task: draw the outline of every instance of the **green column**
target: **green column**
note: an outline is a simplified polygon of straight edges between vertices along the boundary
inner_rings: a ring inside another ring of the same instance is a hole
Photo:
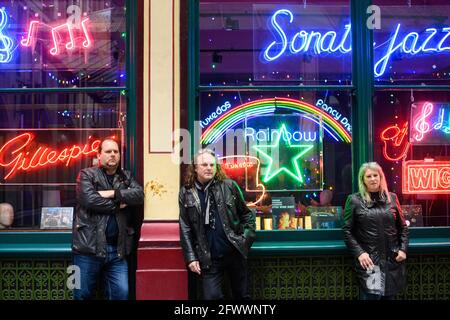
[[[371,29],[367,28],[366,23],[367,19],[370,15],[366,13],[367,9],[371,4],[372,0],[351,0],[352,55],[352,79],[355,89],[353,97],[352,118],[352,155],[353,177],[353,190],[356,191],[358,187],[357,176],[358,171],[361,164],[373,159],[373,123],[372,118],[373,98],[373,50],[372,46],[373,40],[373,34]]]
[[[189,0],[188,19],[189,23],[188,38],[188,78],[187,82],[188,88],[188,127],[191,137],[191,155],[198,149],[199,141],[195,131],[196,129],[195,120],[198,119],[199,112],[198,108],[199,104],[198,86],[200,81],[199,78],[199,57],[197,52],[199,51],[199,4],[198,0]]]
[[[126,139],[127,153],[125,167],[135,175],[136,175],[136,169],[137,145],[136,141],[137,131],[137,121],[138,117],[137,112],[137,103],[136,99],[137,95],[137,84],[136,80],[137,74],[138,57],[137,46],[137,37],[138,23],[137,19],[138,15],[138,1],[134,0],[127,0],[125,13],[126,15],[126,79],[127,111],[127,130]]]

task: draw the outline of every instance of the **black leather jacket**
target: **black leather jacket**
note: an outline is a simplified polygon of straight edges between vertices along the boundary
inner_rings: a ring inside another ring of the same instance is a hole
[[[245,203],[240,189],[234,181],[227,179],[223,181],[214,181],[210,188],[216,201],[219,215],[224,226],[224,230],[228,239],[241,254],[246,258],[255,237],[255,216],[248,208]],[[211,264],[211,256],[204,223],[204,213],[202,213],[200,203],[198,199],[194,194],[196,191],[195,187],[188,188],[184,186],[180,189],[179,196],[179,204],[180,214],[179,218],[180,232],[180,238],[186,264],[188,264],[193,261],[199,261],[201,268],[208,268]]]
[[[385,199],[367,203],[358,192],[349,196],[346,201],[343,231],[344,231],[344,239],[347,246],[355,259],[355,266],[358,278],[362,289],[368,293],[379,294],[387,296],[396,294],[404,287],[406,278],[404,261],[397,263],[395,258],[399,250],[407,252],[409,232],[397,197],[394,193],[390,193],[391,203],[387,203]],[[364,252],[367,252],[374,264],[380,267],[381,280],[379,287],[370,281],[379,281],[372,274],[361,267],[357,258]]]
[[[105,232],[109,215],[113,212],[116,217],[119,229],[118,242],[118,255],[124,257],[130,253],[133,246],[133,238],[136,231],[132,226],[133,214],[135,214],[133,207],[141,205],[144,199],[143,189],[132,176],[129,171],[121,170],[115,174],[113,182],[113,188],[115,191],[115,199],[109,199],[104,198],[96,191],[107,190],[112,190],[108,181],[104,170],[98,167],[92,167],[80,170],[77,180],[76,195],[77,193],[77,202],[76,213],[74,217],[72,247],[73,252],[101,257],[106,257],[106,237]],[[120,209],[120,203],[128,204],[126,208]]]

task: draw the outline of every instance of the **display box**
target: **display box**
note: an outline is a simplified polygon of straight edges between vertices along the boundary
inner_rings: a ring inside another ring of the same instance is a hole
[[[420,205],[401,205],[402,210],[408,227],[423,227],[423,223],[422,206]]]
[[[324,229],[341,228],[343,220],[343,212],[342,207],[338,206],[307,206],[307,215],[311,216],[312,228],[315,229]]]
[[[41,213],[41,222],[40,229],[72,229],[73,217],[73,207],[43,207]]]

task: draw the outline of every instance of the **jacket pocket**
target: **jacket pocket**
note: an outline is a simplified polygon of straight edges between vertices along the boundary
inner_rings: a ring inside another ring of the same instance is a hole
[[[73,246],[75,250],[81,252],[81,253],[94,254],[96,253],[97,233],[97,229],[95,224],[87,224],[82,222],[78,222],[75,226],[76,231],[72,238],[74,238],[73,242]]]
[[[134,249],[134,237],[135,231],[133,228],[129,227],[127,227],[125,231],[126,231],[125,238],[125,251],[128,256]]]

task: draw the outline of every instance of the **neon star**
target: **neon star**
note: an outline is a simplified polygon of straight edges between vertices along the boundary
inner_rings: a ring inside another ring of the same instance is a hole
[[[314,147],[311,145],[291,145],[287,130],[284,124],[282,124],[275,142],[271,145],[264,145],[254,146],[253,148],[266,158],[269,162],[263,182],[267,183],[268,182],[281,173],[286,173],[295,180],[303,184],[304,180],[299,165],[299,159]],[[291,157],[288,166],[283,166],[278,162],[274,161],[273,157],[269,155],[261,149],[265,149],[268,148],[272,150],[278,150],[279,155],[290,153],[290,154],[294,153],[296,156]],[[284,143],[280,145],[280,140],[283,135]],[[276,168],[277,164],[279,168]]]

